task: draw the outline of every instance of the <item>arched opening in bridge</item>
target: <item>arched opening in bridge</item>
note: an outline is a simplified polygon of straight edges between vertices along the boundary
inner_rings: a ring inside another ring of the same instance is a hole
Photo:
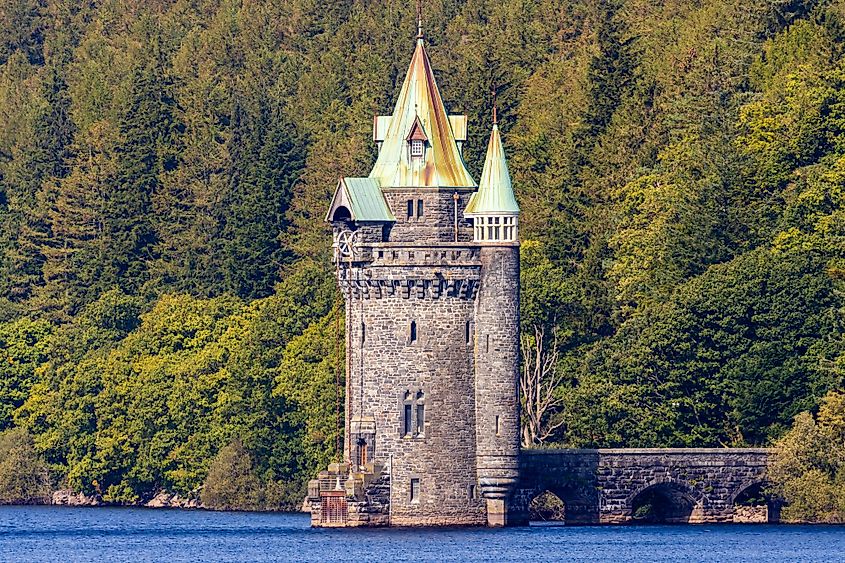
[[[780,503],[770,494],[768,483],[758,482],[744,488],[734,497],[733,506],[733,521],[737,523],[766,523],[779,521]]]
[[[647,488],[635,496],[631,503],[631,517],[633,523],[685,523],[689,522],[695,507],[695,501],[685,490],[671,483],[661,483]]]
[[[531,525],[563,525],[565,522],[566,511],[565,510],[565,504],[562,499],[550,491],[546,490],[534,497],[529,504],[529,519]]]

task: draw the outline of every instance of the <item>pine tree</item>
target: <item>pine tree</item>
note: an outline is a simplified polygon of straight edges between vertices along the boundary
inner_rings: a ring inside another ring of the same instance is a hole
[[[302,165],[303,153],[297,133],[280,106],[266,99],[254,101],[248,110],[236,97],[232,114],[232,131],[229,143],[231,166],[229,173],[229,185],[221,206],[222,239],[221,244],[224,289],[241,296],[252,298],[268,295],[279,276],[283,265],[290,260],[290,254],[281,241],[281,236],[286,227],[286,212],[290,202],[292,186],[296,181]]]
[[[51,237],[44,212],[40,194],[45,183],[64,177],[68,169],[66,164],[67,148],[73,138],[75,127],[69,115],[70,100],[60,69],[51,66],[44,69],[36,113],[32,126],[22,145],[15,152],[17,156],[10,164],[4,181],[6,197],[8,202],[6,222],[6,250],[0,270],[0,291],[12,300],[22,301],[30,297],[36,287],[42,284],[42,269],[45,259],[40,247]]]
[[[129,98],[121,111],[116,126],[121,138],[116,153],[117,166],[114,184],[106,195],[107,216],[104,225],[104,241],[106,249],[100,283],[102,288],[117,284],[131,291],[139,289],[148,278],[148,264],[154,257],[156,236],[152,218],[153,214],[152,198],[161,188],[161,175],[172,170],[176,164],[174,138],[177,125],[174,112],[173,86],[167,72],[156,22],[148,19],[146,33],[147,51],[136,55],[139,60],[129,77]]]

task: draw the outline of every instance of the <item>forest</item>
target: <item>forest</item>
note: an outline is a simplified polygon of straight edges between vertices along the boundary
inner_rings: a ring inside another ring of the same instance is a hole
[[[412,2],[393,0],[0,0],[0,432],[30,466],[42,465],[52,484],[120,503],[138,503],[163,490],[190,496],[234,467],[252,492],[246,505],[287,509],[301,502],[306,481],[337,456],[337,400],[343,389],[343,300],[335,289],[325,211],[339,176],[366,176],[376,154],[371,138],[372,115],[390,112],[413,49],[416,13]],[[524,446],[769,446],[784,436],[799,443],[824,403],[823,420],[840,401],[845,361],[845,0],[426,0],[423,17],[429,52],[448,111],[469,115],[468,168],[479,177],[495,91],[500,125],[521,210],[523,376],[539,372],[549,400],[523,406],[531,418]]]

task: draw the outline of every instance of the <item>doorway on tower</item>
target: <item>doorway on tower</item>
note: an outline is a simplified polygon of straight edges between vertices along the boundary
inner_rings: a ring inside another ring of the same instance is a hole
[[[349,456],[351,463],[357,471],[368,471],[374,461],[375,447],[375,422],[373,419],[361,418],[355,418],[350,423],[350,433],[351,439]]]

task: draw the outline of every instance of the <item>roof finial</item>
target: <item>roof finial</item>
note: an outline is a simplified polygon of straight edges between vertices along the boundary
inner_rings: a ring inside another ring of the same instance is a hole
[[[424,35],[423,36],[422,23],[422,0],[417,0],[417,18],[418,28],[417,39],[423,39]]]
[[[493,97],[493,125],[497,125],[497,93],[495,89],[494,89],[492,93]]]

